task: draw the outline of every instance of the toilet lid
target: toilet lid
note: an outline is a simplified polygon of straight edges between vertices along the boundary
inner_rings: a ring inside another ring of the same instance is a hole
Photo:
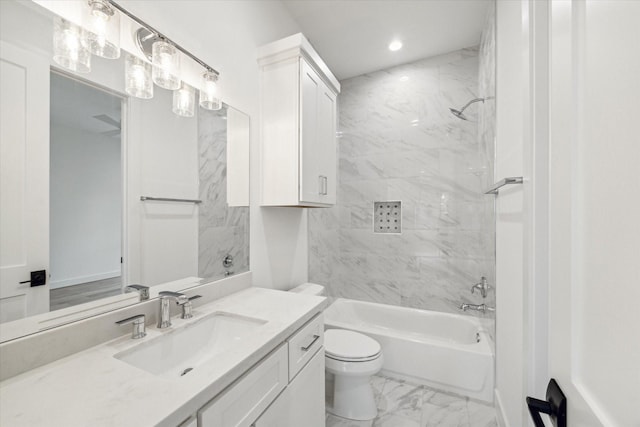
[[[348,361],[362,361],[374,359],[380,354],[381,350],[380,344],[375,340],[363,334],[354,331],[338,329],[330,329],[325,332],[324,339],[325,353],[328,357],[339,360]]]

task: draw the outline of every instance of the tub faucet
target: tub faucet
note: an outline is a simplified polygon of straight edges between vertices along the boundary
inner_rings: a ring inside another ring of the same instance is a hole
[[[473,310],[482,312],[483,314],[487,312],[491,312],[495,311],[495,308],[487,306],[485,303],[478,305],[473,304],[463,303],[460,307],[460,309],[466,312],[468,310]]]
[[[471,287],[471,294],[472,292],[473,294],[476,289],[480,290],[480,292],[483,298],[486,298],[487,295],[487,291],[492,287],[488,284],[486,277],[482,276],[481,281],[477,283]]]

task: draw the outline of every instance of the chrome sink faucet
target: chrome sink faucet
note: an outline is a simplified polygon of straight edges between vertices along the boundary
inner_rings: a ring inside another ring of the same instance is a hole
[[[149,299],[149,287],[141,285],[136,284],[132,284],[125,287],[125,291],[134,291],[138,292],[140,297],[140,301],[144,301]]]
[[[477,283],[471,287],[471,293],[473,293],[477,289],[479,290],[483,298],[486,298],[487,294],[487,292],[491,287],[488,283],[486,277],[482,276],[481,281]]]
[[[485,304],[484,303],[479,305],[463,303],[460,307],[460,309],[466,312],[468,310],[473,310],[482,312],[483,314],[487,312],[491,312],[495,311],[495,308],[491,307],[490,307]]]
[[[169,291],[159,291],[160,303],[160,308],[157,327],[161,329],[166,328],[171,326],[170,313],[170,303],[175,302],[182,307],[182,319],[188,319],[192,317],[192,305],[191,301],[201,297],[199,294],[190,298],[181,293]]]

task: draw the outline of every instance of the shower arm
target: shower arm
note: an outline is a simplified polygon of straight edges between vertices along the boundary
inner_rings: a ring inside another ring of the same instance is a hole
[[[476,98],[474,99],[473,99],[466,104],[460,109],[460,113],[464,112],[464,110],[472,104],[478,102],[483,102],[483,104],[485,100],[490,98]]]

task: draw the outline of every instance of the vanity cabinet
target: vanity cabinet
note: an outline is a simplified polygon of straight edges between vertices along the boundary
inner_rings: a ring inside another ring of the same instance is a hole
[[[197,427],[323,427],[325,422],[324,381],[323,318],[321,314],[308,322],[291,336],[287,340],[229,387],[199,410],[197,416]]]
[[[302,34],[298,34],[262,47],[259,52],[260,75],[261,169],[261,202],[263,206],[327,207],[336,204],[337,162],[336,125],[337,115],[336,97],[340,90],[340,84],[320,57]]]
[[[325,408],[323,404],[319,406],[318,402],[324,402],[324,351],[318,351],[300,373],[258,419],[255,423],[254,427],[325,427]]]
[[[249,426],[269,405],[288,384],[288,368],[287,345],[283,344],[269,356],[237,381],[234,386],[216,398],[200,410],[198,414],[198,425],[202,427],[229,426]]]

